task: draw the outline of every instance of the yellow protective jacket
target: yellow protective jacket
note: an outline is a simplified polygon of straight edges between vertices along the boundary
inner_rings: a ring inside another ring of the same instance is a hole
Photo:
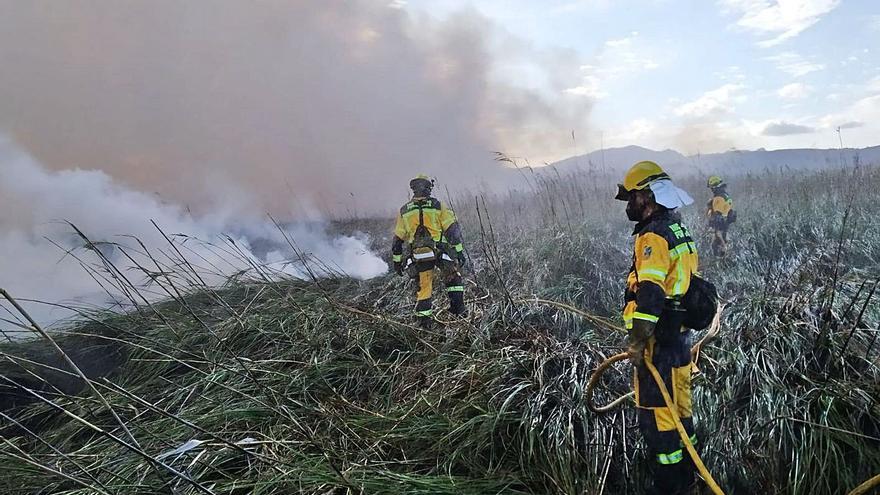
[[[680,216],[673,211],[663,210],[636,225],[633,233],[635,237],[632,268],[628,276],[623,317],[627,330],[631,329],[635,318],[657,323],[669,300],[679,299],[688,291],[691,275],[698,270],[698,256],[693,239],[688,231],[680,222]]]
[[[733,211],[733,199],[726,193],[722,192],[716,195],[707,203],[707,214],[711,227],[716,228],[723,228],[727,225],[730,213]]]
[[[394,262],[401,262],[403,258],[403,245],[412,243],[415,232],[419,224],[419,207],[421,206],[424,224],[436,243],[449,244],[459,253],[463,251],[463,247],[460,228],[453,211],[440,201],[432,197],[415,197],[400,208],[394,230],[394,237],[392,245],[392,257]]]

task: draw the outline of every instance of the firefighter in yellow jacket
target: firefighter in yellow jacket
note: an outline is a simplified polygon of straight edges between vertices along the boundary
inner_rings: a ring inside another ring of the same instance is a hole
[[[460,271],[466,260],[464,253],[460,227],[452,210],[431,195],[434,180],[424,175],[420,175],[409,181],[414,197],[401,207],[396,222],[392,247],[392,257],[396,273],[402,276],[406,268],[414,274],[417,283],[416,312],[421,327],[430,327],[433,321],[432,295],[435,269],[439,269],[444,282],[452,314],[461,315],[465,314],[463,279]],[[408,252],[404,256],[404,246]]]
[[[720,176],[710,176],[707,181],[707,187],[711,189],[713,196],[707,205],[707,216],[709,221],[709,225],[713,235],[712,244],[713,255],[721,257],[726,256],[728,249],[728,242],[727,235],[730,225],[736,221],[736,212],[733,208],[733,201],[726,191],[727,185]]]
[[[635,364],[634,389],[640,429],[654,464],[650,493],[669,495],[689,492],[695,481],[695,466],[680,440],[672,416],[646,363],[651,362],[662,378],[692,443],[696,445],[691,398],[691,359],[689,343],[689,330],[683,327],[684,311],[680,306],[682,298],[689,288],[691,276],[698,269],[698,257],[694,241],[676,209],[694,202],[688,194],[674,185],[669,176],[654,162],[644,161],[636,164],[627,172],[623,184],[619,185],[617,199],[627,201],[626,212],[629,220],[635,222],[633,261],[627,280],[623,316],[628,335],[630,360]]]

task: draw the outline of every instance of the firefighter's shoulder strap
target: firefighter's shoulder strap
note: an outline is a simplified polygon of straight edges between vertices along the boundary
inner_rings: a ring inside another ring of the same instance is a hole
[[[420,200],[415,202],[415,204],[418,209],[419,218],[418,223],[416,230],[416,235],[428,236],[430,237],[427,227],[424,222],[424,208],[425,200]]]
[[[418,209],[419,213],[419,223],[415,230],[412,245],[412,256],[415,261],[420,262],[432,261],[436,259],[436,244],[430,232],[424,222],[424,200],[415,201],[415,205]]]

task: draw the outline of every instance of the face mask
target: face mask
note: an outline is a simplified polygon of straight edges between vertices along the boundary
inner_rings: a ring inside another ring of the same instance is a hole
[[[644,205],[642,201],[640,201],[638,195],[634,194],[627,203],[626,208],[626,213],[629,220],[635,222],[641,221],[643,218]]]

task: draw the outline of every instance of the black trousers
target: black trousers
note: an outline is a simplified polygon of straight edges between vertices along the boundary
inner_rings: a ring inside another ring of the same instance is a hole
[[[653,461],[652,476],[653,487],[647,493],[670,495],[689,493],[695,479],[695,466],[680,437],[670,411],[665,402],[653,375],[647,367],[646,362],[651,361],[661,378],[691,442],[695,446],[699,443],[694,430],[691,394],[691,370],[692,366],[689,342],[689,331],[682,331],[681,321],[683,313],[670,311],[663,314],[655,327],[655,334],[649,342],[644,362],[636,368],[635,387],[640,431],[647,445],[649,455]]]

